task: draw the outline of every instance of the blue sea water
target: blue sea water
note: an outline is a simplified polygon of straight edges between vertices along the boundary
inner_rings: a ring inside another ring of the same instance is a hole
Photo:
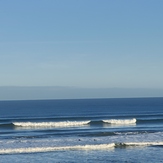
[[[110,162],[114,163],[129,162],[135,163],[154,162],[163,162],[163,98],[124,98],[120,99],[91,99],[69,100],[44,100],[10,101],[0,101],[0,162],[6,163],[10,163],[28,162],[32,163],[41,162],[46,162],[50,163],[54,162],[61,163],[79,163]]]

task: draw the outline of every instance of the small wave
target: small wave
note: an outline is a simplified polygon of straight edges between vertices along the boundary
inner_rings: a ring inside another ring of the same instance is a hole
[[[108,136],[106,137],[111,136],[119,135],[114,132],[94,132],[92,133],[81,134],[80,136],[87,137],[87,136],[90,137],[101,137]]]
[[[114,124],[121,125],[131,124],[135,124],[136,123],[136,119],[134,118],[132,119],[113,119],[107,120],[103,120],[104,123]]]
[[[89,121],[65,121],[61,122],[14,122],[13,124],[18,127],[35,127],[33,128],[38,127],[67,127],[80,126],[87,125],[91,122]]]
[[[153,118],[149,119],[140,119],[139,118],[138,123],[143,124],[150,124],[148,123],[152,124],[151,123],[155,124],[158,123],[162,124],[163,123],[163,119],[162,118],[158,118],[154,119],[156,118]]]
[[[11,123],[0,123],[0,127],[3,128],[11,128],[15,126]]]
[[[46,152],[54,151],[63,150],[97,150],[108,149],[113,147],[116,145],[113,143],[109,144],[105,144],[93,145],[83,145],[69,146],[53,147],[37,147],[25,148],[7,149],[0,149],[0,154],[9,154],[24,153],[31,153]]]

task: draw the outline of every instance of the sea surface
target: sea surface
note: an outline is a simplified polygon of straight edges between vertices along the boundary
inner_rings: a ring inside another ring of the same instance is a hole
[[[0,101],[0,162],[5,163],[65,163],[93,163],[97,162],[106,163],[154,163],[163,162],[163,98],[124,98],[120,99],[89,99],[67,100],[38,100],[16,101]]]

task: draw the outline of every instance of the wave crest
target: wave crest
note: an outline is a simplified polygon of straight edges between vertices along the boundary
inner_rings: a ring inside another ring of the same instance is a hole
[[[107,120],[103,120],[104,123],[116,124],[120,125],[129,124],[135,124],[137,120],[134,118],[132,119],[113,119]]]
[[[80,126],[87,125],[91,122],[89,121],[65,121],[61,122],[16,122],[12,123],[16,126],[21,127],[67,127]]]
[[[13,153],[11,154],[16,153],[29,153],[44,152],[56,151],[61,150],[97,150],[108,149],[113,147],[116,145],[113,143],[109,144],[105,144],[93,145],[83,145],[69,146],[53,147],[38,147],[24,148],[6,149],[2,149],[0,150],[0,154],[9,154]]]
[[[115,148],[121,148],[128,147],[133,146],[131,147],[142,146],[163,146],[163,142],[127,142],[129,143],[125,142],[127,143],[115,143],[105,144],[101,144],[89,145],[91,144],[85,145],[81,145],[67,146],[49,147],[38,147],[20,148],[16,148],[0,149],[0,154],[5,154],[28,153],[46,152],[54,151],[73,150],[103,150]]]

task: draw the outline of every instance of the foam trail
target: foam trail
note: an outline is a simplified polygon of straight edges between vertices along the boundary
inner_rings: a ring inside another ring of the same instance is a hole
[[[55,147],[38,147],[28,148],[24,148],[8,149],[2,149],[0,150],[0,154],[7,154],[22,153],[29,153],[44,152],[56,151],[61,150],[94,150],[109,149],[115,146],[115,144],[113,143],[109,144],[105,144],[95,145],[83,145],[71,146]]]
[[[50,147],[37,147],[21,148],[16,148],[0,149],[0,154],[7,154],[30,153],[46,152],[55,151],[75,150],[102,150],[111,149],[115,147],[126,147],[146,146],[163,146],[163,142],[128,142],[124,143],[116,143],[104,144],[88,145],[83,145],[67,146]]]
[[[90,121],[65,121],[61,122],[16,122],[12,123],[16,126],[21,127],[62,127],[77,126],[81,126],[89,124]]]
[[[163,142],[131,142],[127,143],[121,143],[127,146],[160,146],[158,145],[162,146],[163,144]]]
[[[120,125],[129,124],[135,124],[136,123],[136,119],[134,118],[132,119],[123,119],[125,120],[121,119],[113,119],[107,120],[103,120],[104,123],[116,124]]]

